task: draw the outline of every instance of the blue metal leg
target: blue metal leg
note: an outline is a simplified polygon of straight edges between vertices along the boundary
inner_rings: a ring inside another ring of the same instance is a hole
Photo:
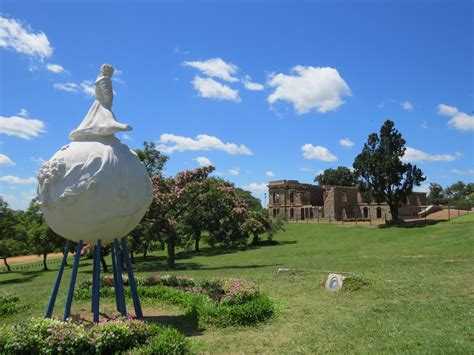
[[[63,317],[63,321],[66,321],[68,317],[69,318],[72,301],[73,300],[74,290],[77,274],[79,263],[80,258],[80,254],[82,247],[82,241],[79,241],[76,248],[75,253],[73,266],[70,283],[65,309]]]
[[[143,318],[143,315],[137,289],[136,280],[135,282],[131,261],[130,259],[128,247],[126,243],[126,236],[122,240],[122,247],[125,261],[129,280],[129,283],[134,304],[135,312],[137,318]]]
[[[120,301],[118,293],[118,280],[116,263],[115,254],[115,248],[113,244],[112,243],[111,250],[112,267],[113,271],[114,289],[116,303],[116,307],[117,311],[121,312],[121,308]]]
[[[93,285],[92,304],[93,320],[96,324],[99,320],[99,316],[100,294],[100,269],[101,247],[101,240],[99,239],[95,248],[94,258],[93,277]]]
[[[51,296],[48,305],[47,310],[45,314],[45,318],[51,318],[53,311],[57,295],[62,277],[63,272],[66,264],[68,254],[71,242],[70,240],[67,240],[66,247],[65,245],[64,255],[62,260],[60,266],[55,282]]]
[[[127,315],[125,299],[124,285],[123,284],[122,269],[120,257],[120,252],[119,245],[117,239],[115,239],[114,242],[115,252],[117,272],[117,295],[119,300],[120,308],[119,312],[124,316],[126,316]]]

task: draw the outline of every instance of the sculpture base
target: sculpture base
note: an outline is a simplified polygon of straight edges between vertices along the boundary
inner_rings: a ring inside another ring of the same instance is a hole
[[[127,315],[125,296],[122,274],[122,266],[124,261],[127,272],[135,311],[136,318],[143,318],[142,311],[129,253],[126,238],[121,238],[121,249],[117,239],[114,239],[111,252],[115,295],[116,305],[117,309],[123,316]],[[100,276],[101,240],[97,240],[97,244],[94,246],[93,257],[92,305],[93,320],[96,324],[99,320],[100,290]],[[83,245],[82,241],[79,241],[76,247],[72,272],[66,304],[62,321],[66,321],[69,317],[73,298],[79,263],[81,250]],[[49,319],[52,315],[63,272],[71,243],[68,239],[65,249],[63,258],[56,279],[47,309],[44,317]]]

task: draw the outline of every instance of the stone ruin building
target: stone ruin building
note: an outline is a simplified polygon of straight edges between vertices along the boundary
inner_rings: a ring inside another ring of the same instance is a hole
[[[270,216],[275,217],[281,213],[290,221],[314,219],[344,220],[348,219],[371,220],[382,219],[391,220],[391,215],[388,204],[384,203],[378,204],[374,202],[370,203],[364,202],[361,194],[356,187],[338,186],[322,185],[324,186],[300,183],[296,180],[280,180],[276,181],[270,181],[268,185],[269,191],[269,201],[268,208]],[[413,217],[425,209],[427,204],[426,193],[422,192],[413,192],[399,210],[399,217]]]

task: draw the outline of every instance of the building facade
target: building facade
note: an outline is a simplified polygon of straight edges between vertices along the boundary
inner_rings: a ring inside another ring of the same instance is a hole
[[[268,186],[269,190],[269,202],[268,207],[270,215],[274,217],[282,213],[289,220],[300,220],[321,218],[333,220],[356,219],[385,219],[390,220],[391,216],[388,204],[384,203],[381,204],[364,202],[361,194],[356,187],[336,186],[322,186],[300,183],[296,180],[280,180],[269,182]],[[418,192],[413,192],[399,210],[399,217],[415,216],[427,206],[426,193]]]

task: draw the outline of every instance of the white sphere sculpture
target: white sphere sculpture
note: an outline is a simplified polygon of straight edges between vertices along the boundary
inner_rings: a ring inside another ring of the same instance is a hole
[[[113,135],[117,132],[132,130],[130,126],[117,122],[111,110],[113,98],[111,78],[114,68],[104,63],[96,83],[96,99],[80,126],[69,135],[72,142],[62,148],[48,161],[42,167],[38,176],[38,199],[47,224],[58,234],[70,240],[93,244],[100,239],[104,245],[118,238],[122,238],[137,226],[152,201],[152,185],[145,167],[136,154]]]

